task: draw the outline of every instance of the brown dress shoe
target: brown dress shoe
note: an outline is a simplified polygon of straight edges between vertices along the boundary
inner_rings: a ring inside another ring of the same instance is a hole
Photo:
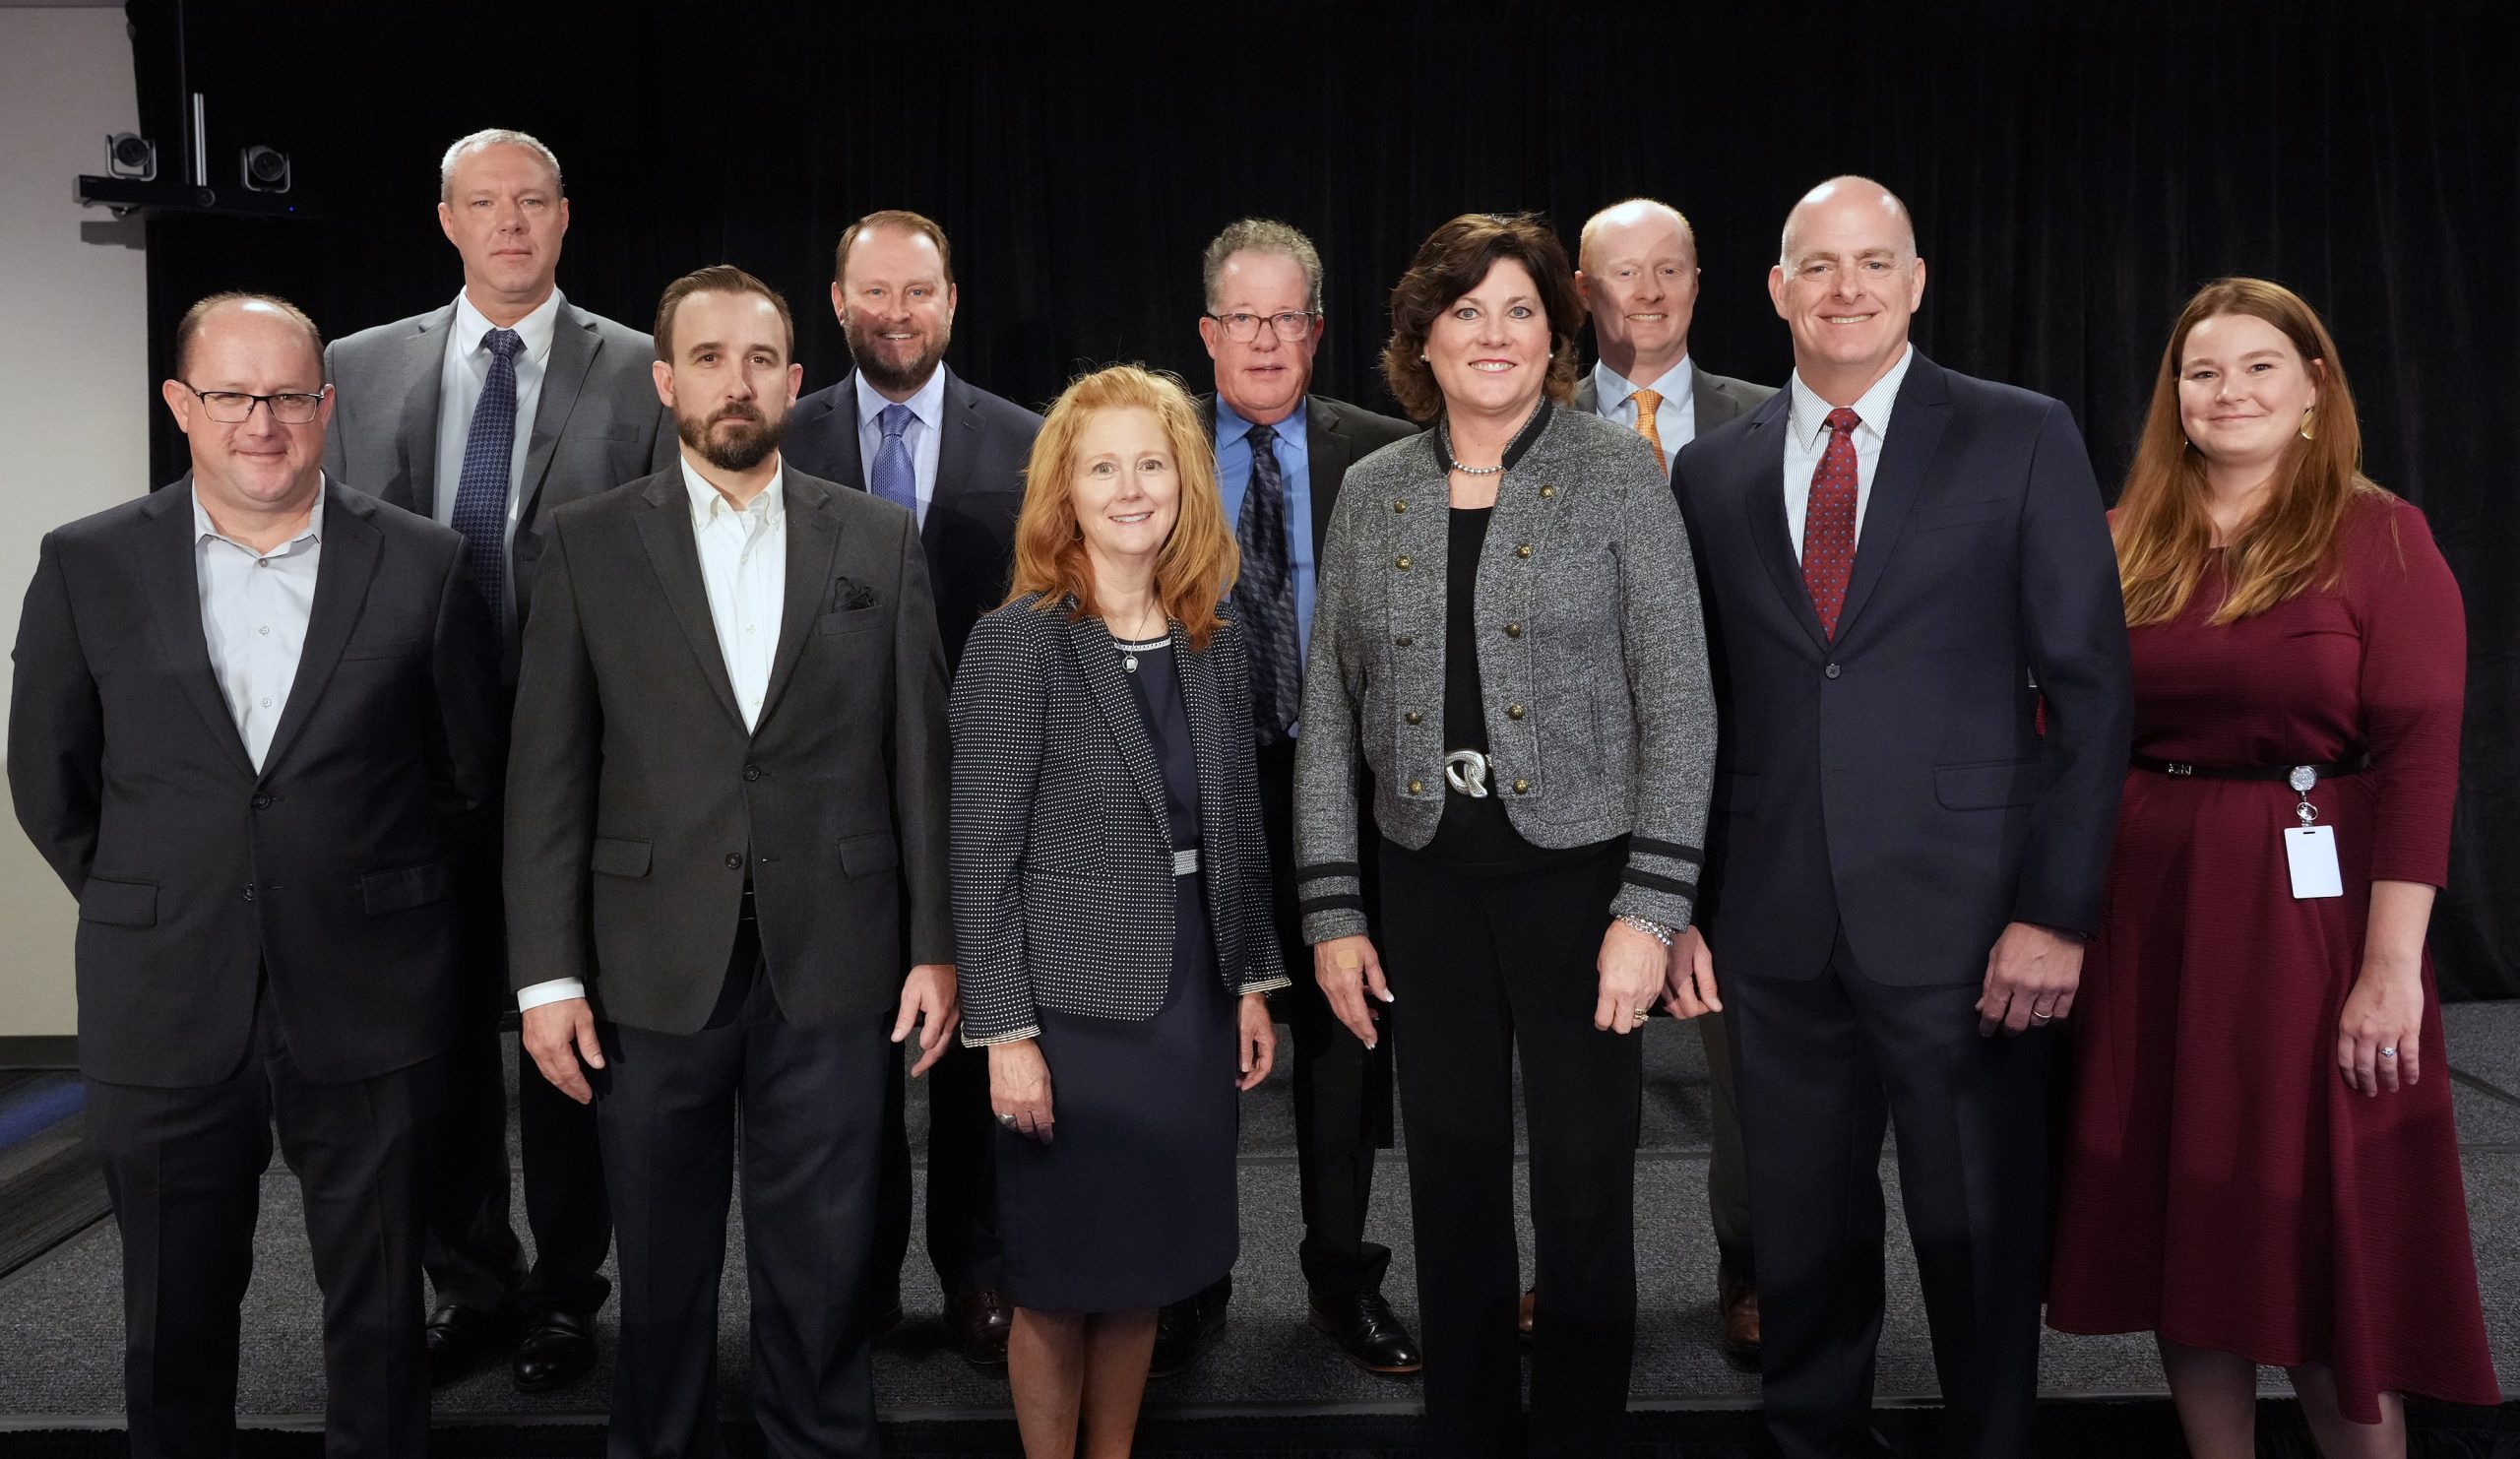
[[[1524,1290],[1518,1304],[1517,1331],[1518,1340],[1526,1345],[1532,1340],[1534,1329],[1537,1286]]]
[[[1720,1345],[1727,1358],[1747,1368],[1756,1369],[1760,1362],[1761,1332],[1758,1295],[1755,1281],[1726,1264],[1719,1267]]]
[[[1002,1294],[994,1290],[979,1290],[956,1300],[949,1315],[960,1356],[976,1367],[1006,1364],[1013,1310]]]

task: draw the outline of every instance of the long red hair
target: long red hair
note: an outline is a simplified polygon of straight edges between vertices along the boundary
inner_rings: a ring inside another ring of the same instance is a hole
[[[1026,473],[1026,490],[1016,529],[1014,571],[1009,602],[1038,593],[1038,610],[1051,610],[1073,602],[1069,617],[1102,616],[1073,502],[1076,446],[1090,417],[1102,411],[1136,408],[1151,411],[1159,419],[1175,462],[1180,493],[1175,523],[1156,561],[1154,591],[1166,616],[1181,623],[1193,647],[1204,651],[1220,621],[1215,609],[1239,575],[1238,546],[1224,510],[1209,437],[1187,393],[1175,376],[1122,363],[1078,378],[1058,397],[1035,442]]]
[[[2201,288],[2181,310],[2165,349],[2143,430],[2112,524],[2129,627],[2168,622],[2185,609],[2203,575],[2214,542],[2204,460],[2182,434],[2178,395],[2184,345],[2195,326],[2219,315],[2244,315],[2264,320],[2288,338],[2318,384],[2317,405],[2306,439],[2295,439],[2276,468],[2263,503],[2228,542],[2225,566],[2227,591],[2208,621],[2220,625],[2262,612],[2313,587],[2333,584],[2340,567],[2336,545],[2340,527],[2358,501],[2391,499],[2361,472],[2361,435],[2352,397],[2331,337],[2309,304],[2282,285],[2250,278],[2225,278]]]

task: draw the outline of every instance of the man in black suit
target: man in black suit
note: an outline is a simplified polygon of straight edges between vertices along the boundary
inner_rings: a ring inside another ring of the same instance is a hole
[[[1992,1458],[2030,1453],[2047,1234],[2047,1075],[2101,900],[2132,721],[2128,653],[2115,562],[2090,464],[2069,412],[2058,401],[1942,370],[1908,344],[1925,279],[1906,208],[1877,183],[1842,176],[1807,194],[1789,217],[1769,290],[1794,339],[1796,369],[1787,392],[1681,452],[1674,477],[1705,591],[1723,731],[1699,924],[1674,952],[1673,1011],[1725,1007],[1736,1056],[1762,1297],[1764,1413],[1779,1449],[1796,1459],[1889,1452],[1867,1427],[1883,1294],[1880,1152],[1885,1123],[1895,1123],[1903,1201],[1915,1240],[1946,1413],[1939,1454]]]
[[[123,1237],[129,1436],[136,1456],[232,1452],[241,1303],[273,1131],[300,1183],[324,1315],[328,1446],[335,1452],[418,1457],[427,1453],[428,1397],[420,1288],[422,1148],[442,1101],[464,933],[459,863],[495,802],[501,740],[492,637],[458,535],[329,482],[320,468],[331,408],[315,326],[284,300],[232,293],[202,300],[183,317],[163,397],[189,443],[192,474],[172,486],[59,529],[44,539],[18,636],[7,761],[18,819],[81,906],[76,962],[88,1124]]]
[[[956,1018],[947,863],[946,682],[915,527],[907,511],[786,469],[776,447],[799,383],[787,305],[761,281],[724,264],[679,279],[660,302],[654,376],[682,442],[676,469],[556,512],[518,687],[504,862],[510,949],[528,1051],[557,1089],[595,1105],[617,1230],[623,1299],[610,1440],[615,1453],[715,1453],[717,1303],[739,1121],[757,1419],[774,1452],[874,1454],[868,1303],[885,1065],[923,1017],[921,1070],[945,1049]]]
[[[1201,336],[1215,366],[1216,393],[1204,399],[1226,510],[1235,522],[1242,573],[1234,593],[1251,647],[1260,800],[1270,859],[1279,946],[1294,980],[1273,1010],[1292,1033],[1298,1169],[1304,1229],[1298,1254],[1310,1294],[1308,1319],[1359,1366],[1381,1373],[1413,1373],[1421,1367],[1420,1350],[1380,1293],[1390,1249],[1364,1237],[1376,1149],[1390,1144],[1392,1097],[1388,1047],[1369,1049],[1340,1025],[1315,982],[1296,905],[1292,838],[1295,715],[1320,556],[1339,488],[1349,467],[1379,448],[1417,432],[1409,423],[1309,392],[1313,358],[1324,331],[1320,256],[1304,233],[1281,222],[1245,218],[1227,226],[1204,251]],[[1231,1275],[1161,1314],[1152,1374],[1175,1373],[1223,1324],[1231,1290]]]
[[[648,335],[572,305],[555,286],[569,211],[556,157],[527,133],[494,129],[460,138],[442,158],[439,225],[462,259],[464,286],[448,305],[338,340],[326,353],[326,375],[339,394],[326,459],[336,477],[467,535],[479,591],[501,628],[500,678],[512,686],[550,511],[665,467],[675,447],[648,372],[654,352]],[[512,1227],[500,1016],[510,1008],[497,930],[468,955],[460,1040],[450,1057],[450,1108],[433,1178],[426,1261],[437,1300],[428,1324],[432,1378],[444,1383],[474,1367],[513,1325],[523,1324],[510,1368],[520,1391],[549,1391],[577,1380],[596,1360],[594,1316],[609,1290],[598,1270],[612,1237],[592,1114],[536,1079],[520,1080],[517,1105],[527,1221],[536,1240],[530,1273]],[[496,843],[473,860],[494,898]]]
[[[1774,388],[1715,374],[1696,364],[1688,342],[1701,276],[1696,241],[1686,217],[1665,203],[1637,197],[1612,205],[1588,220],[1580,233],[1578,281],[1594,330],[1599,361],[1577,385],[1573,405],[1634,430],[1652,444],[1664,469],[1688,442],[1754,409],[1778,392]],[[1710,1212],[1718,1247],[1719,1342],[1728,1355],[1748,1365],[1757,1363],[1760,1333],[1748,1193],[1739,1134],[1736,1084],[1721,1014],[1709,1013],[1696,1021],[1708,1066],[1712,1125],[1708,1179]],[[1537,1307],[1533,1293],[1526,1292],[1521,1320],[1528,1334]]]
[[[855,368],[840,381],[797,402],[784,450],[798,470],[861,489],[914,512],[950,674],[975,621],[1006,599],[1027,462],[1042,416],[968,383],[944,364],[958,299],[948,239],[937,223],[912,211],[870,213],[843,231],[830,295]],[[953,1048],[936,1067],[929,1088],[926,1234],[947,1320],[962,1356],[976,1364],[1004,1364],[1013,1311],[1002,1295],[986,1062],[980,1051]],[[875,1301],[882,1327],[899,1321],[899,1276],[910,1238],[914,1184],[906,1127],[907,1083],[897,1065],[890,1073]]]

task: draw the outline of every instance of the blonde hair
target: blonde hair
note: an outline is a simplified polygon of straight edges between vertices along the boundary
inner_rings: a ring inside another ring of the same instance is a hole
[[[2230,315],[2259,318],[2287,337],[2317,384],[2318,404],[2308,439],[2295,439],[2276,468],[2263,502],[2227,545],[2225,567],[2226,592],[2207,622],[2220,625],[2264,612],[2312,587],[2333,585],[2341,568],[2336,546],[2340,527],[2358,501],[2394,499],[2361,473],[2361,439],[2355,408],[2332,339],[2310,305],[2282,285],[2250,278],[2225,278],[2202,287],[2181,310],[2164,351],[2141,437],[2111,525],[2129,627],[2168,622],[2184,610],[2202,578],[2214,542],[2204,460],[2182,433],[2178,393],[2184,343],[2194,328],[2209,318]]]
[[[1055,401],[1034,445],[1026,472],[1026,491],[1017,526],[1011,601],[1039,594],[1038,610],[1068,606],[1070,619],[1102,615],[1073,499],[1076,445],[1091,417],[1107,410],[1144,409],[1157,415],[1175,463],[1180,489],[1174,525],[1156,560],[1154,593],[1166,616],[1181,623],[1193,646],[1204,651],[1220,621],[1215,609],[1238,576],[1238,547],[1223,507],[1210,440],[1196,409],[1178,378],[1135,364],[1119,364],[1079,377]]]

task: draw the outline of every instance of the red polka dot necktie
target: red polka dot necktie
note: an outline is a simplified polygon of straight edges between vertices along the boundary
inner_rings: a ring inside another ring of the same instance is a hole
[[[1805,514],[1801,560],[1804,582],[1825,634],[1834,639],[1850,579],[1856,544],[1858,486],[1858,457],[1852,434],[1861,421],[1853,409],[1836,408],[1825,418],[1831,434],[1811,479]]]

